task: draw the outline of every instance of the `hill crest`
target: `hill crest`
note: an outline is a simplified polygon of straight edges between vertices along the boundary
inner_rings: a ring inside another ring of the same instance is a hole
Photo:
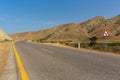
[[[8,40],[12,40],[11,36],[10,38],[0,27],[0,41]]]
[[[113,42],[116,41],[120,41],[120,15],[117,16],[109,19],[106,19],[106,18],[102,16],[98,16],[81,23],[77,24],[78,23],[72,23],[59,25],[59,26],[44,30],[37,31],[33,32],[27,32],[23,33],[11,34],[10,36],[15,39],[20,40],[18,39],[33,40],[39,40],[56,41],[65,41],[69,40],[74,41],[89,41],[89,38],[94,37],[94,36],[98,38],[99,41],[102,41],[104,39],[103,34],[105,30],[107,30],[109,34],[110,35],[108,40]]]

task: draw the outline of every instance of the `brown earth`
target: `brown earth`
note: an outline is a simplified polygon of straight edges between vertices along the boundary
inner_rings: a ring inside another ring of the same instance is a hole
[[[9,51],[10,47],[10,43],[8,42],[3,42],[1,43],[0,41],[0,78],[1,76],[1,75],[4,69],[8,59]]]
[[[108,41],[111,42],[120,42],[120,15],[117,16],[109,19],[107,19],[101,16],[98,16],[94,18],[81,23],[75,23],[65,24],[55,27],[45,30],[43,30],[32,32],[28,32],[12,34],[10,35],[13,39],[18,40],[38,40],[55,41],[80,41],[84,42],[89,41],[91,40],[88,38],[95,37],[96,37],[98,41],[103,41],[104,39],[103,34],[105,30],[107,30],[109,34]]]

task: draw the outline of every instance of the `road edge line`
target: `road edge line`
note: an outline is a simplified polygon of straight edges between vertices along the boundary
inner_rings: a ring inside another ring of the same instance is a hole
[[[24,68],[21,60],[18,53],[16,48],[14,44],[13,47],[13,48],[16,59],[18,65],[18,69],[19,68],[22,80],[29,80],[29,79],[26,72]]]

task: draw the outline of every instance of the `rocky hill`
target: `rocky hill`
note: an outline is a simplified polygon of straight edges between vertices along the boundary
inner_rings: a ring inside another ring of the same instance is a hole
[[[0,31],[0,41],[8,40],[12,40],[12,38],[7,35],[1,28]]]
[[[103,41],[104,39],[103,34],[105,30],[107,30],[109,34],[108,41],[114,42],[115,41],[119,42],[120,40],[120,15],[117,16],[109,19],[104,18],[106,17],[98,16],[96,17],[86,21],[78,24],[76,23],[72,23],[60,25],[56,27],[51,28],[46,30],[42,30],[33,32],[28,32],[12,34],[10,35],[13,39],[18,40],[24,39],[27,40],[41,40],[54,41],[58,40],[56,41],[69,41],[67,40],[74,41],[88,41],[91,39],[89,38],[95,37],[99,40],[97,41]]]

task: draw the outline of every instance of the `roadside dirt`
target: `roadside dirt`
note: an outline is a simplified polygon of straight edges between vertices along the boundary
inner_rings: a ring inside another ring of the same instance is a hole
[[[3,72],[8,59],[9,54],[10,44],[9,42],[3,42],[1,43],[0,44],[0,80],[1,80],[1,78],[2,72]]]

